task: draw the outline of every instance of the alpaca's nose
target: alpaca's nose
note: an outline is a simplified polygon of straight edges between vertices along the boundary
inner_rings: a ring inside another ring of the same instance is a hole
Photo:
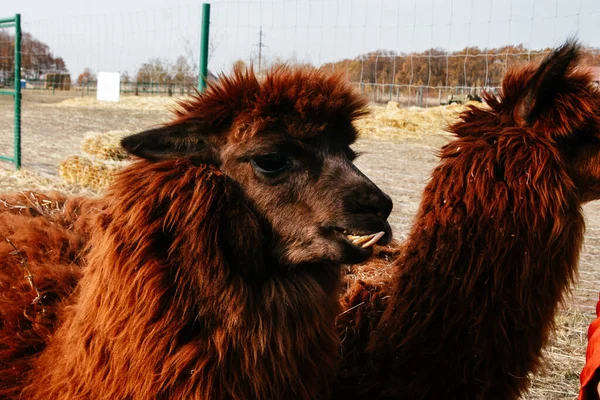
[[[376,186],[371,188],[368,193],[366,193],[362,196],[360,204],[361,206],[383,220],[387,220],[393,208],[393,203],[390,197],[382,191]]]
[[[373,182],[358,169],[354,164],[350,164],[350,167],[354,173],[356,178],[359,182],[355,181],[353,191],[356,195],[349,197],[353,199],[351,204],[365,212],[372,214],[385,221],[389,216],[393,207],[393,203],[390,197],[386,194]]]

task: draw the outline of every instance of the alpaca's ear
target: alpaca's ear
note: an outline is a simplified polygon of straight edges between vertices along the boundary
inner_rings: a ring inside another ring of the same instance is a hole
[[[531,126],[546,112],[550,111],[555,106],[557,99],[557,94],[564,92],[564,87],[568,81],[568,76],[574,69],[580,56],[580,45],[574,40],[569,40],[563,45],[551,53],[544,59],[531,79],[528,83],[524,94],[521,100],[518,111],[521,118],[527,125]]]
[[[207,139],[202,137],[185,125],[172,125],[145,131],[125,137],[121,141],[121,146],[131,154],[135,156],[153,161],[157,161],[176,158],[193,157],[200,159],[203,163],[212,164],[218,164],[218,153],[214,147]]]

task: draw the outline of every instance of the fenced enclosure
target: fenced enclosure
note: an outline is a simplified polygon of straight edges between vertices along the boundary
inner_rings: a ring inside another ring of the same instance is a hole
[[[269,67],[283,63],[312,65],[343,74],[377,106],[394,100],[404,107],[417,106],[432,108],[448,102],[463,102],[481,95],[482,90],[496,92],[505,72],[514,64],[538,60],[568,37],[576,35],[586,48],[585,65],[600,66],[600,5],[590,1],[495,0],[266,0],[232,1],[212,1],[207,75],[212,80],[221,72],[230,72],[233,66],[251,66],[261,74]],[[22,63],[23,123],[23,166],[55,178],[60,160],[79,151],[79,144],[86,131],[139,130],[164,122],[168,117],[165,97],[192,94],[198,83],[202,21],[202,4],[133,11],[112,11],[100,14],[30,18],[23,10]],[[580,262],[581,272],[578,286],[559,317],[559,332],[548,352],[550,367],[545,373],[535,378],[530,398],[541,399],[575,398],[578,386],[578,375],[584,360],[586,329],[592,318],[600,284],[600,207],[592,203],[585,208],[588,219],[586,243]],[[357,161],[360,167],[394,199],[396,205],[390,221],[399,239],[412,223],[423,187],[436,161],[435,152],[447,139],[424,129],[415,136],[366,136],[356,146],[366,154]],[[14,86],[14,28],[0,27],[0,85]],[[114,104],[95,102],[97,73],[120,72],[122,101]],[[12,148],[14,104],[7,95],[0,99],[0,154],[10,154]],[[405,121],[393,121],[400,132]]]
[[[483,90],[497,90],[502,76],[513,64],[539,59],[568,36],[577,35],[588,48],[586,63],[598,65],[600,55],[595,46],[595,22],[600,12],[592,2],[579,2],[530,0],[525,2],[492,0],[480,1],[463,0],[423,2],[419,1],[365,0],[289,0],[283,1],[263,0],[259,1],[218,1],[213,4],[210,23],[209,70],[214,74],[230,70],[234,63],[252,65],[259,71],[270,65],[286,62],[314,65],[343,73],[375,102],[397,101],[404,105],[433,106],[450,101],[464,101],[468,95],[479,96]],[[70,76],[69,88],[81,95],[89,95],[98,71],[120,72],[125,93],[136,93],[174,94],[196,85],[199,68],[202,13],[200,4],[145,11],[61,17],[32,20],[24,19],[23,77],[27,81],[25,90],[40,90],[45,93],[66,89],[60,76]]]

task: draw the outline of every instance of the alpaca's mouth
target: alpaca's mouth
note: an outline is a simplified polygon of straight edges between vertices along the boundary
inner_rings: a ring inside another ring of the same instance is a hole
[[[330,225],[325,230],[336,235],[336,240],[340,240],[351,247],[363,257],[368,256],[372,247],[377,244],[383,245],[388,243],[391,239],[391,231],[387,222],[383,222],[383,226],[376,226],[380,224],[370,223],[375,226],[366,227],[342,228]],[[368,233],[374,231],[374,233]]]
[[[381,231],[376,233],[365,235],[360,236],[347,234],[346,237],[352,244],[358,247],[365,248],[371,247],[379,241],[385,234],[385,232]]]

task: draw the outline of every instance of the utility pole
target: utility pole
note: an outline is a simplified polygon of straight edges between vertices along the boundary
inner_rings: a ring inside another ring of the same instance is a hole
[[[257,44],[258,48],[258,71],[259,75],[261,71],[262,57],[262,48],[267,46],[263,44],[263,39],[262,26],[260,26],[259,35],[259,43]]]
[[[261,71],[261,67],[262,49],[262,26],[260,27],[259,36],[259,43],[258,45],[259,49],[258,68],[259,74]]]

